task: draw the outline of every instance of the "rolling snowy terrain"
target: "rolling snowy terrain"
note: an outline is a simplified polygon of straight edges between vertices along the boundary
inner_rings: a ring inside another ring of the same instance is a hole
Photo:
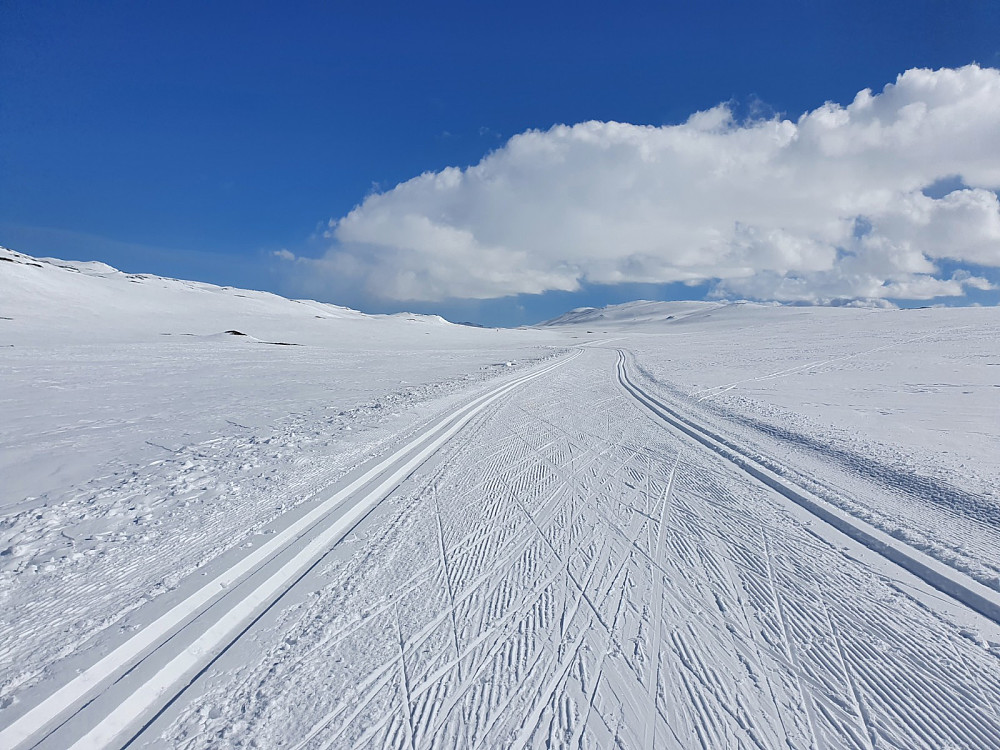
[[[0,249],[0,747],[517,748],[1000,748],[1000,309],[909,310],[782,307],[750,304],[642,302],[573,312],[530,330],[479,329],[417,315],[371,316],[331,305],[116,271],[104,265],[43,260]]]

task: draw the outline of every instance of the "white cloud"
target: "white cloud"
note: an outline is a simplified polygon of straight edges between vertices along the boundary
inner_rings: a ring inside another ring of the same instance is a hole
[[[990,288],[990,281],[969,273],[940,273],[941,260],[1000,268],[1000,209],[995,192],[1000,186],[1000,71],[973,65],[958,69],[907,71],[876,95],[865,89],[846,107],[831,102],[792,121],[776,119],[737,124],[726,104],[693,115],[682,125],[657,127],[610,122],[589,122],[521,133],[471,167],[424,174],[368,198],[347,215],[330,223],[331,249],[309,269],[336,284],[360,286],[371,296],[392,300],[436,301],[446,298],[488,298],[553,290],[577,290],[582,283],[716,281],[716,292],[767,299],[817,301],[835,298],[930,298],[963,294],[965,287]],[[964,187],[935,200],[921,191],[937,181],[958,175]]]

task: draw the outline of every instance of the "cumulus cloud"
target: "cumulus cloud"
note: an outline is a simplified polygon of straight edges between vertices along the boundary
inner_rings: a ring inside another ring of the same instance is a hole
[[[713,282],[715,294],[792,301],[868,298],[926,299],[964,294],[965,288],[991,288],[990,281],[964,267],[1000,268],[1000,71],[973,65],[957,69],[910,69],[878,93],[862,90],[849,105],[828,103],[797,118],[736,122],[727,104],[694,114],[683,124],[659,127],[610,122],[587,122],[519,133],[473,166],[423,174],[384,192],[372,194],[346,216],[329,223],[330,249],[310,270],[386,300],[438,301],[447,298],[490,298],[552,290],[575,291],[583,284]],[[937,198],[927,195],[929,187],[957,177],[958,189]]]

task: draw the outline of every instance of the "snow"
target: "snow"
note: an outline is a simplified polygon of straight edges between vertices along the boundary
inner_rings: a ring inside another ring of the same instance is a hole
[[[481,329],[420,315],[371,316],[333,305],[118,271],[106,266],[0,254],[0,668],[0,747],[338,747],[1000,748],[1000,309],[906,310],[647,301],[574,311],[532,330]]]
[[[399,414],[401,407],[493,375],[497,356],[529,360],[548,354],[552,336],[474,329],[417,316],[367,316],[353,310],[309,301],[291,301],[272,294],[110,271],[106,265],[95,275],[92,264],[60,261],[58,265],[0,249],[0,285],[0,336],[3,418],[0,422],[0,474],[8,478],[0,487],[0,509],[59,503],[56,493],[104,475],[127,474],[134,466],[162,460],[207,440],[220,440],[211,452],[240,451],[255,465],[269,461],[261,445],[281,423],[287,444],[329,440],[367,414],[402,427],[410,417]],[[302,420],[311,423],[307,431],[293,426]],[[262,346],[263,342],[293,344],[297,346]]]
[[[740,442],[785,473],[795,473],[824,496],[884,530],[969,573],[993,588],[1000,588],[1000,509],[1000,316],[996,308],[868,310],[742,305],[722,307],[702,317],[650,329],[631,346],[646,383],[670,383],[659,391],[668,401]]]
[[[659,302],[642,300],[601,308],[584,307],[576,309],[543,323],[539,326],[600,325],[610,325],[661,323],[710,311],[721,307],[723,303],[694,301]]]

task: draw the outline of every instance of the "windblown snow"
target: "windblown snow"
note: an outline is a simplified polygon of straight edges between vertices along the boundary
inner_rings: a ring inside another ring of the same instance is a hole
[[[337,306],[114,270],[103,264],[40,259],[0,250],[0,748],[528,748],[1000,748],[1000,309],[991,308],[901,310],[650,301],[576,310],[531,330],[482,329],[421,315],[372,316]]]

